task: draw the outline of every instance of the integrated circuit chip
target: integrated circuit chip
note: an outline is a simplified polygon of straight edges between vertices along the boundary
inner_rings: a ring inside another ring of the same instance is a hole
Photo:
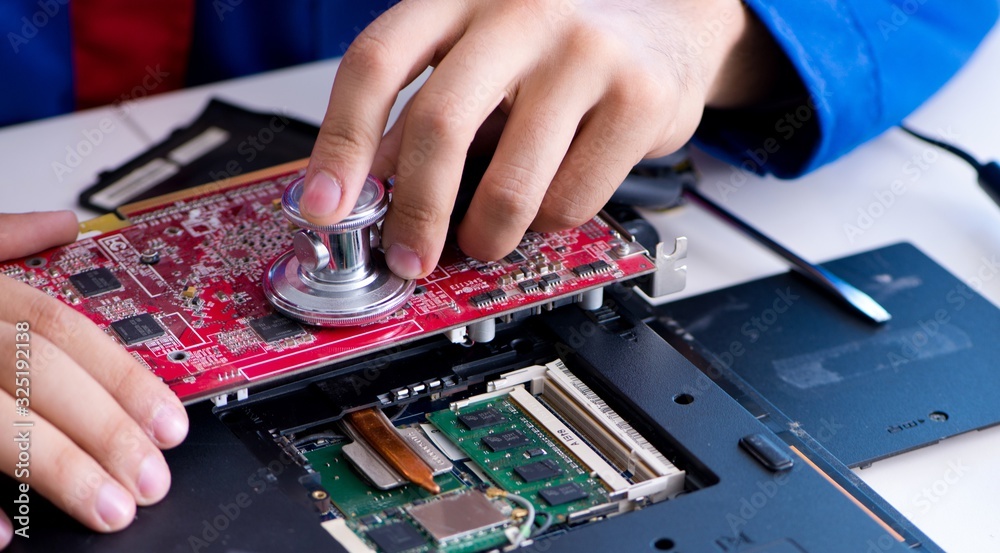
[[[498,410],[493,407],[488,407],[483,409],[457,415],[457,417],[465,426],[471,430],[492,426],[507,420]]]
[[[164,335],[165,331],[160,325],[154,317],[148,314],[141,314],[136,316],[131,317],[114,322],[110,326],[121,339],[125,345],[129,346],[143,342]]]
[[[557,274],[553,273],[549,273],[541,276],[540,278],[542,286],[546,288],[553,287],[561,282],[561,278]]]
[[[517,250],[515,250],[503,258],[508,264],[515,264],[520,263],[526,260],[526,257],[522,253]]]
[[[592,275],[606,272],[611,270],[612,266],[602,259],[597,261],[579,266],[572,269],[577,276],[584,277],[592,276]]]
[[[481,293],[470,297],[470,301],[474,306],[479,307],[485,307],[491,303],[491,299],[489,293]]]
[[[589,497],[588,493],[581,488],[577,483],[573,482],[563,484],[543,489],[538,492],[541,497],[549,506],[557,506],[576,501]]]
[[[543,460],[516,467],[514,470],[525,482],[530,483],[538,481],[545,480],[561,475],[563,471],[554,460],[550,459]]]
[[[603,260],[598,260],[590,264],[591,268],[594,273],[602,273],[607,271],[611,269],[611,267],[608,263]]]
[[[426,541],[417,529],[408,523],[402,522],[387,525],[372,529],[367,532],[368,538],[376,544],[383,553],[400,553],[426,545]]]
[[[496,289],[474,295],[470,298],[470,302],[477,307],[484,307],[506,298],[506,293],[501,289]]]
[[[501,300],[506,298],[506,293],[501,289],[496,289],[489,292],[489,296],[492,301],[496,301]]]
[[[482,493],[476,490],[443,497],[437,500],[410,507],[407,512],[439,543],[457,539],[504,524],[508,521],[508,517]]]
[[[80,293],[83,297],[88,298],[114,291],[122,288],[122,284],[108,268],[98,268],[71,275],[69,279],[72,284]]]
[[[249,321],[249,325],[264,341],[269,343],[299,335],[305,332],[303,328],[297,323],[285,317],[278,314],[272,314],[260,318]]]
[[[493,434],[483,437],[481,441],[493,452],[502,452],[517,447],[527,445],[531,442],[523,433],[516,429],[512,429],[497,434]]]
[[[518,287],[525,293],[531,293],[538,290],[539,285],[537,281],[533,280],[529,280],[518,283]]]

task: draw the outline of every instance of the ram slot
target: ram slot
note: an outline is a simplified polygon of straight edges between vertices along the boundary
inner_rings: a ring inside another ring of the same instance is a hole
[[[682,472],[668,460],[626,421],[585,384],[570,372],[560,359],[549,363],[545,389],[541,395],[561,415],[593,441],[607,457],[620,466],[625,467],[640,481]]]
[[[602,458],[594,449],[527,391],[523,387],[519,386],[510,390],[508,397],[530,416],[543,428],[560,441],[562,445],[597,477],[601,479],[613,492],[627,491],[631,484],[621,475],[619,471]]]
[[[502,374],[499,379],[489,382],[488,389],[494,394],[502,394],[520,386],[526,386],[533,396],[540,397],[545,403],[544,408],[555,412],[572,426],[621,472],[631,472],[633,485],[627,490],[627,497],[635,499],[642,496],[651,497],[656,500],[675,495],[683,490],[685,473],[673,464],[590,388],[571,373],[560,359],[543,366],[537,365]]]

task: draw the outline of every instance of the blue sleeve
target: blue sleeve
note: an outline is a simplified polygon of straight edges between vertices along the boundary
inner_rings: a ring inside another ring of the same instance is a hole
[[[968,0],[959,4],[921,0],[744,0],[746,4],[771,32],[799,76],[804,92],[799,98],[776,105],[748,110],[707,111],[696,137],[696,143],[711,153],[748,170],[790,179],[834,160],[901,121],[946,82],[964,64],[998,17],[998,0]]]
[[[301,63],[343,55],[350,43],[368,24],[398,0],[284,0],[278,3],[271,0],[199,0],[196,4],[195,23],[187,77],[187,85],[196,85],[223,79],[233,78]]]
[[[66,0],[18,0],[14,1],[0,1],[0,27],[3,31],[3,42],[0,46],[0,74],[4,77],[0,89],[0,127],[10,124],[59,114],[71,110],[74,104],[69,8]]]

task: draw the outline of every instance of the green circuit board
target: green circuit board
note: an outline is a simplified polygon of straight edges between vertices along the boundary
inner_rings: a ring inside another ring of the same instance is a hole
[[[531,502],[539,516],[550,515],[550,524],[566,524],[571,514],[611,502],[606,488],[561,442],[508,396],[500,396],[467,405],[460,412],[444,409],[425,413],[426,419],[469,458],[466,462],[455,461],[453,471],[434,477],[443,490],[436,496],[411,483],[391,490],[378,489],[368,482],[342,452],[345,441],[335,441],[303,452],[313,471],[319,474],[323,489],[327,491],[335,510],[327,516],[341,516],[350,530],[374,550],[392,553],[442,551],[449,553],[471,553],[500,548],[510,543],[505,531],[514,523],[509,521],[443,542],[436,540],[415,514],[423,506],[463,495],[480,495],[489,487],[499,488]],[[508,516],[520,505],[509,499],[493,498],[492,503]],[[396,544],[388,549],[378,542],[381,536]],[[420,427],[412,422],[401,426]]]
[[[447,409],[427,414],[427,419],[446,435],[476,463],[497,486],[509,492],[523,496],[534,504],[538,510],[561,516],[609,502],[607,490],[552,436],[538,425],[517,405],[504,396],[467,406],[460,414]],[[542,495],[550,491],[566,485],[575,485],[580,499],[552,506]],[[463,416],[487,413],[489,419],[498,422],[474,428],[462,421]],[[537,469],[527,474],[537,480],[527,481],[522,475],[529,464]],[[488,442],[492,442],[502,450],[495,451]],[[544,463],[540,472],[538,463]],[[511,437],[504,441],[503,436]]]
[[[331,500],[344,515],[349,518],[358,517],[395,508],[402,508],[415,502],[433,497],[431,493],[415,485],[406,485],[393,490],[380,490],[371,486],[358,475],[341,452],[343,444],[334,444],[304,454],[315,470],[321,474],[324,488],[329,494]],[[452,491],[469,487],[450,472],[434,478],[444,493]]]
[[[323,485],[334,505],[346,520],[348,527],[374,547],[380,549],[369,537],[369,533],[395,525],[408,525],[407,531],[420,533],[419,527],[411,522],[404,511],[409,507],[430,500],[445,498],[450,494],[462,493],[472,489],[472,484],[462,479],[458,470],[438,476],[434,479],[442,488],[442,493],[436,496],[415,485],[406,485],[393,490],[380,490],[367,483],[352,467],[350,463],[342,454],[343,443],[335,443],[304,453],[314,470],[320,474]],[[508,541],[501,527],[483,532],[439,546],[427,536],[422,536],[420,545],[407,549],[407,553],[420,553],[434,551],[443,551],[449,553],[470,553],[492,549],[506,545]]]

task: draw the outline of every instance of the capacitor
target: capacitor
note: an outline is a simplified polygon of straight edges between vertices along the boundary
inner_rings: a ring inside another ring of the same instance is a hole
[[[486,343],[492,341],[495,337],[495,319],[490,318],[485,320],[479,321],[468,325],[468,336],[473,342],[482,343]]]
[[[141,252],[140,257],[140,262],[147,265],[152,265],[158,263],[160,259],[160,255],[158,250],[152,249],[145,249],[145,250]]]

